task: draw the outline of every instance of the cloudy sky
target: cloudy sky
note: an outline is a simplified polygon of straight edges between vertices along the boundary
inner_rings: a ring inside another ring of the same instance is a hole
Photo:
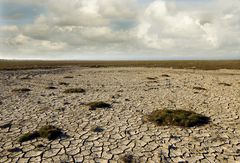
[[[119,59],[148,59],[152,60],[159,59],[240,59],[240,0],[0,0],[0,59],[94,59],[110,60]]]

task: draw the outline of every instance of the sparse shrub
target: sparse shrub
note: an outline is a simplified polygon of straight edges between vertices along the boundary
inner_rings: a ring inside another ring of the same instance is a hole
[[[13,125],[10,123],[5,123],[7,124],[0,125],[0,128],[3,129],[9,128]]]
[[[88,103],[88,105],[90,108],[90,110],[95,110],[97,108],[109,108],[112,106],[110,104],[100,101],[98,102],[94,102]]]
[[[84,89],[80,88],[70,88],[72,89],[68,89],[63,92],[65,93],[85,93],[86,91]]]
[[[209,123],[210,119],[210,118],[200,114],[195,113],[191,111],[179,110],[155,110],[157,111],[153,111],[150,115],[148,115],[147,119],[152,122],[156,123],[158,125],[169,125],[187,127],[199,126]]]
[[[59,86],[60,85],[68,86],[69,84],[70,83],[63,82],[59,82]]]
[[[44,126],[37,131],[35,131],[31,133],[27,133],[23,135],[19,138],[19,142],[23,142],[35,139],[39,137],[43,138],[47,138],[49,140],[54,140],[62,135],[62,133],[60,129],[54,126],[49,125],[45,125],[47,126]]]
[[[46,147],[42,144],[39,144],[38,143],[37,148],[41,148]]]
[[[162,77],[171,77],[167,74],[162,74]]]
[[[155,80],[152,80],[148,81],[148,83],[159,83],[159,82]]]
[[[12,153],[21,152],[22,150],[20,148],[16,147],[17,148],[12,148],[7,150],[7,151]]]
[[[72,76],[65,76],[64,78],[70,79],[74,77]]]
[[[94,132],[103,132],[104,130],[104,129],[98,126],[96,127],[95,127],[91,130]]]
[[[231,84],[225,83],[219,83],[219,85],[227,86],[231,86]]]
[[[50,86],[45,89],[49,89],[52,90],[57,89],[57,87],[51,86]]]
[[[16,92],[21,93],[30,92],[32,90],[28,88],[20,88],[18,89],[13,89],[12,92]]]
[[[28,80],[33,79],[28,76],[27,76],[25,77],[19,78],[22,80]]]
[[[155,77],[147,77],[148,80],[157,80],[159,78]]]
[[[193,89],[198,90],[208,90],[206,88],[200,87],[195,86],[194,88],[193,86]]]

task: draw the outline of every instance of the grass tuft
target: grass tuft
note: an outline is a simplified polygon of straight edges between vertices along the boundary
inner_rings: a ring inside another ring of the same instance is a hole
[[[63,92],[65,93],[85,93],[86,91],[84,89],[80,88],[70,88],[72,89],[68,89]]]
[[[192,112],[193,111],[177,110],[155,110],[157,111],[153,111],[150,115],[148,115],[147,119],[152,122],[156,123],[158,125],[167,125],[176,126],[187,127],[200,126],[209,123],[210,119],[210,118],[200,114]]]

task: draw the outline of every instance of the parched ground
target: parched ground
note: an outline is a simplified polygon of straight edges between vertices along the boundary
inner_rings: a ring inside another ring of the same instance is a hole
[[[107,162],[111,163],[124,161],[124,157],[128,156],[132,162],[179,162],[183,161],[194,162],[240,162],[240,70],[217,70],[213,71],[193,70],[183,70],[159,68],[76,68],[62,68],[51,70],[36,70],[0,71],[0,162],[98,162],[102,163]],[[144,116],[155,110],[168,108],[190,110],[211,117],[211,123],[200,127],[186,128],[167,126],[157,126],[145,120]],[[50,124],[62,129],[67,136],[51,141],[40,138],[30,141],[19,143],[18,139],[22,134],[37,130],[46,124]],[[86,104],[95,101],[103,101],[111,104],[113,108],[90,110]],[[68,94],[62,93],[69,88],[84,88],[86,93]],[[17,88],[30,88],[31,92],[23,93],[11,92]],[[92,130],[97,127],[102,128],[98,133]],[[198,90],[193,87],[201,87],[207,90]],[[66,82],[70,85],[60,85],[60,82]],[[58,89],[47,89],[48,86],[53,86]]]

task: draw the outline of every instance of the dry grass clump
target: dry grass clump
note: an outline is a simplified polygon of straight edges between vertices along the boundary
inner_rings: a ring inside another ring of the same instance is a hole
[[[44,126],[37,131],[35,131],[31,133],[27,133],[23,135],[19,138],[19,142],[23,142],[35,139],[39,137],[43,138],[47,138],[49,140],[54,140],[61,136],[62,134],[61,130],[58,128],[54,126],[49,125],[45,125],[47,126]]]
[[[193,86],[193,89],[198,90],[208,90],[206,88],[200,87],[195,86],[194,88]]]
[[[20,88],[18,89],[13,89],[12,92],[23,93],[30,92],[32,90],[28,88]]]
[[[94,102],[88,103],[88,105],[90,108],[90,110],[96,110],[96,108],[111,108],[111,104],[106,103],[101,101],[96,101],[98,102]]]
[[[71,88],[66,90],[65,89],[64,93],[85,93],[86,91],[84,89],[80,88]]]
[[[148,120],[157,124],[158,125],[165,125],[178,126],[187,127],[200,126],[209,123],[210,119],[210,118],[200,114],[192,112],[193,111],[177,110],[158,110],[154,111],[149,115],[147,117]]]

